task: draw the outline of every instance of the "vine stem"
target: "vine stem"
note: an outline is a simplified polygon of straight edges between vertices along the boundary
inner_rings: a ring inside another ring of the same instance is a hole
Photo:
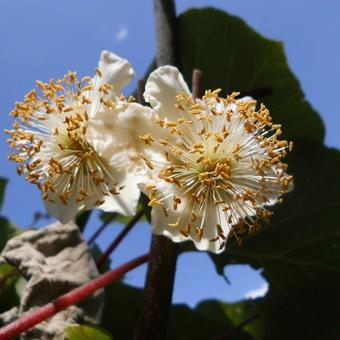
[[[60,311],[68,307],[77,303],[92,294],[97,290],[116,280],[129,271],[139,266],[148,261],[148,254],[145,254],[130,261],[109,272],[103,274],[80,287],[76,288],[45,305],[37,309],[30,313],[23,316],[17,320],[0,329],[0,339],[4,340],[8,340],[24,332],[45,320],[51,317]]]
[[[202,71],[199,69],[195,69],[193,70],[192,79],[192,94],[193,98],[197,98],[200,97],[201,93],[201,89]]]
[[[135,340],[160,340],[166,338],[168,320],[171,304],[177,261],[178,245],[165,237],[160,235],[153,235],[150,248],[150,255],[141,305],[138,317],[135,335]],[[177,64],[176,17],[175,5],[173,0],[154,0],[154,11],[157,47],[157,66]],[[143,82],[140,81],[138,93],[143,94],[142,90]],[[143,105],[143,97],[139,95],[140,100]]]
[[[142,210],[138,212],[137,212],[135,216],[131,219],[121,231],[101,256],[96,263],[98,268],[100,268],[107,260],[111,254],[121,242],[129,232],[139,220],[143,215],[143,211]]]
[[[112,213],[110,217],[105,221],[104,221],[90,238],[87,243],[89,244],[87,245],[92,245],[94,242],[99,236],[106,228],[115,218],[118,214],[116,213]]]

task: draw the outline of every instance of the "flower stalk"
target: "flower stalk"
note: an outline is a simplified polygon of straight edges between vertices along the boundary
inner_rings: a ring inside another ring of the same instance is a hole
[[[14,337],[28,330],[43,321],[51,317],[60,311],[83,300],[92,294],[97,290],[102,288],[119,278],[126,273],[148,261],[148,254],[145,254],[134,259],[124,264],[117,268],[98,277],[80,287],[76,288],[45,305],[35,310],[31,313],[27,314],[15,321],[0,329],[0,339],[6,340]]]

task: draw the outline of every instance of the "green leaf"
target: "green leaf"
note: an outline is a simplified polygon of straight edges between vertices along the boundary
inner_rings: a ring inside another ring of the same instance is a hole
[[[76,220],[76,224],[77,224],[80,230],[81,231],[83,232],[86,226],[86,225],[90,218],[92,211],[92,210],[82,212],[79,216],[77,216]]]
[[[168,331],[168,335],[167,339],[176,340],[182,340],[193,339],[198,340],[217,339],[227,330],[234,329],[239,323],[255,313],[254,309],[248,302],[244,302],[233,304],[226,304],[215,301],[206,301],[198,306],[196,309],[192,309],[185,305],[173,305],[171,310]],[[136,321],[138,314],[142,290],[137,288],[132,287],[120,282],[116,282],[106,288],[106,303],[103,315],[103,326],[113,334],[114,339],[120,340],[133,339]],[[243,340],[258,339],[253,336],[254,330],[246,331],[239,330],[235,336],[227,339]],[[119,313],[114,313],[117,307],[119,305]]]
[[[6,263],[0,265],[0,314],[8,310],[14,306],[19,304],[20,298],[19,300],[19,295],[16,289],[16,283],[19,279],[19,275],[15,268],[10,265]]]
[[[141,289],[130,287],[119,282],[114,282],[105,288],[105,293],[106,299],[103,314],[102,326],[110,331],[115,340],[133,339],[134,335],[134,330],[141,294]]]
[[[95,243],[91,245],[90,251],[93,258],[96,263],[99,259],[100,259],[103,254],[103,253],[97,244],[98,243]],[[104,273],[110,270],[111,265],[111,261],[109,257],[102,266],[98,269],[101,272],[99,273]]]
[[[16,269],[8,264],[5,263],[0,265],[0,313],[4,312],[8,310],[19,303],[20,299],[19,296],[20,294],[17,289],[16,284],[20,276]],[[20,230],[15,227],[6,217],[0,216],[0,254],[5,246],[8,240],[20,233]]]
[[[338,339],[340,335],[338,324],[340,316],[340,231],[339,227],[340,193],[340,152],[312,142],[301,141],[295,144],[295,149],[288,161],[290,171],[294,176],[294,189],[287,197],[283,204],[276,207],[270,224],[263,227],[259,233],[245,239],[241,248],[231,239],[225,252],[220,255],[211,255],[218,272],[222,275],[225,266],[231,263],[249,264],[254,268],[263,268],[263,276],[267,279],[270,289],[266,296],[255,301],[265,321],[265,339]]]
[[[8,182],[6,178],[0,177],[0,211],[1,211],[5,195],[5,191],[7,183]]]
[[[146,219],[150,224],[151,222],[151,208],[148,204],[149,202],[149,198],[144,194],[142,192],[139,201],[139,205],[140,209],[142,209],[144,213],[144,215]]]
[[[65,328],[65,336],[66,334],[68,340],[87,340],[85,339],[92,340],[112,340],[113,338],[108,332],[103,329],[96,327],[85,325],[80,325],[76,324],[74,325],[70,325]]]
[[[230,304],[221,302],[217,300],[210,300],[199,303],[195,310],[204,315],[214,320],[225,323],[228,323],[232,326],[229,330],[229,334],[233,334],[233,330],[237,336],[241,333],[236,332],[235,328],[244,323],[243,332],[252,338],[259,340],[263,338],[263,328],[264,322],[258,310],[251,301],[242,301]]]
[[[318,141],[323,141],[324,135],[324,126],[318,114],[305,99],[297,79],[288,67],[282,43],[264,38],[247,25],[243,20],[212,8],[190,10],[181,15],[179,19],[179,56],[181,69],[187,82],[191,83],[192,72],[194,68],[202,69],[202,90],[222,88],[224,93],[230,93],[237,90],[243,95],[250,95],[262,102],[270,109],[274,122],[282,124],[284,137],[288,139],[307,138]]]
[[[114,222],[117,223],[123,224],[127,224],[131,218],[131,217],[118,214],[115,213],[105,212],[101,211],[99,214],[99,217],[101,221],[106,222],[110,220],[112,220],[112,223]],[[114,214],[114,218],[112,219],[112,216]]]
[[[19,234],[20,232],[8,219],[2,216],[0,216],[0,253],[4,247],[9,239]]]
[[[184,340],[191,339],[219,339],[223,334],[228,334],[228,340],[248,340],[255,339],[251,333],[246,332],[241,328],[236,330],[237,326],[244,320],[246,320],[247,308],[251,306],[247,306],[243,303],[229,304],[211,300],[200,303],[194,310],[185,305],[174,305],[171,311],[169,323],[168,339]],[[239,312],[241,321],[235,320],[235,321],[228,317],[228,310],[237,309]]]

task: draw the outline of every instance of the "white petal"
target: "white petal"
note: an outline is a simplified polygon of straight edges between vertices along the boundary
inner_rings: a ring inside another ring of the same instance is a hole
[[[75,219],[78,214],[79,213],[84,210],[84,204],[82,203],[78,203],[74,200],[69,200],[68,204],[66,205],[65,205],[60,202],[56,201],[57,202],[52,202],[44,201],[48,213],[52,216],[53,216],[63,224],[65,224]]]
[[[146,83],[144,95],[146,102],[149,102],[151,105],[157,112],[161,118],[167,117],[171,120],[177,119],[183,115],[183,112],[175,108],[175,98],[181,91],[190,95],[190,91],[182,75],[176,67],[170,66],[164,66],[157,69],[151,73]]]
[[[126,174],[120,174],[120,180],[118,186],[123,188],[118,195],[103,195],[100,197],[96,195],[91,195],[85,200],[78,203],[76,199],[77,193],[75,192],[73,196],[71,196],[66,205],[60,202],[57,197],[50,197],[56,202],[51,202],[45,201],[46,208],[49,214],[57,218],[63,224],[75,219],[78,214],[87,210],[98,209],[108,212],[115,212],[123,215],[130,216],[134,215],[136,210],[140,194],[137,184],[140,180],[137,176]],[[96,201],[100,200],[103,199],[104,203],[99,206],[95,205]],[[123,175],[126,178],[122,179]]]
[[[185,241],[190,239],[179,232],[178,228],[172,227],[168,225],[169,222],[173,223],[178,219],[178,214],[174,214],[172,210],[169,213],[169,218],[166,218],[163,211],[159,206],[153,207],[151,212],[152,230],[154,234],[159,235],[163,235],[169,238],[176,243]]]
[[[202,215],[198,216],[195,225],[203,227],[203,238],[198,242],[196,235],[196,231],[193,226],[190,230],[190,235],[187,237],[180,232],[181,228],[190,223],[191,213],[191,207],[183,200],[175,212],[171,207],[168,212],[168,216],[165,216],[162,207],[157,205],[152,208],[151,216],[152,228],[153,233],[159,235],[163,235],[169,238],[174,242],[192,241],[197,249],[217,253],[222,252],[226,247],[219,247],[224,240],[219,240],[215,242],[209,241],[216,236],[216,224],[220,223],[226,237],[228,236],[230,229],[225,219],[218,218],[218,214],[223,217],[224,215],[220,209],[214,205],[206,207],[203,226],[201,222],[203,217]],[[173,195],[178,195],[176,188],[161,184],[151,180],[147,184],[156,185],[158,192],[162,192],[162,197],[166,197],[168,198],[161,200],[165,207],[170,207],[172,206]],[[139,186],[142,192],[146,193],[145,186],[147,185],[139,183]],[[175,227],[170,225],[175,223],[179,220],[179,227]]]
[[[103,197],[105,201],[102,205],[97,208],[107,212],[115,212],[123,215],[130,216],[135,214],[140,194],[137,184],[140,180],[135,176],[128,174],[123,181],[120,182],[119,185],[124,187],[118,195],[112,195]]]
[[[150,149],[140,137],[151,132],[155,140],[161,138],[161,129],[154,124],[154,117],[151,109],[136,103],[128,103],[120,106],[115,110],[112,109],[104,111],[100,111],[96,113],[92,120],[89,121],[88,136],[88,140],[98,154],[108,162],[112,168],[117,168],[121,171],[132,171],[136,172],[141,170],[140,166],[145,167],[144,162],[141,161],[140,154],[150,154]]]
[[[121,94],[122,88],[128,84],[135,75],[134,71],[131,66],[129,62],[125,59],[121,58],[113,53],[108,51],[102,51],[98,66],[99,70],[101,71],[102,75],[98,80],[98,87],[104,83],[108,83],[112,85],[115,93],[119,96]]]
[[[97,73],[93,80],[94,90],[86,92],[83,94],[88,97],[91,101],[89,112],[90,117],[95,115],[100,105],[99,101],[102,94],[99,92],[99,88],[104,84],[107,83],[113,86],[113,90],[109,97],[114,101],[118,102],[120,97],[122,93],[122,88],[129,83],[135,74],[129,62],[125,59],[123,59],[111,52],[107,51],[102,51],[100,59],[98,64],[98,68],[102,74],[100,77]]]
[[[169,223],[175,223],[180,216],[183,216],[183,212],[176,211],[175,213],[171,208],[168,212],[169,216],[166,218],[160,206],[156,206],[152,208],[151,216],[152,222],[152,230],[155,235],[163,235],[169,238],[174,242],[192,241],[197,249],[203,251],[209,251],[217,254],[223,252],[225,248],[226,240],[218,240],[214,242],[209,241],[216,236],[216,229],[215,227],[218,222],[217,215],[217,209],[208,209],[205,218],[205,222],[203,226],[203,236],[201,240],[197,242],[196,236],[196,232],[194,228],[192,228],[188,237],[184,236],[176,227],[169,226]],[[221,220],[221,225],[226,237],[228,237],[230,230],[226,220]],[[201,217],[198,217],[195,224],[200,225]],[[189,220],[189,216],[183,218]],[[221,248],[222,243],[224,244]]]

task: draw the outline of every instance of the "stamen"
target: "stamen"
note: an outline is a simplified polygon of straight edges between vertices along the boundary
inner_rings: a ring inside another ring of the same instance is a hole
[[[13,129],[4,131],[12,137],[8,141],[11,148],[15,149],[17,153],[10,153],[9,159],[21,164],[16,168],[19,175],[25,174],[26,180],[31,183],[36,184],[41,191],[43,199],[50,202],[60,202],[66,206],[72,196],[77,203],[91,198],[95,205],[103,205],[103,195],[114,194],[119,194],[119,191],[112,192],[112,185],[115,181],[111,172],[104,159],[99,156],[87,140],[87,136],[89,116],[88,111],[93,110],[91,106],[94,88],[91,77],[83,77],[79,82],[75,72],[68,72],[63,79],[46,83],[37,80],[38,91],[33,90],[26,94],[23,102],[17,102],[11,114],[16,120],[13,125]],[[112,86],[104,83],[100,88],[103,100],[107,102],[106,96],[111,94]],[[97,68],[96,73],[100,78],[103,74]],[[102,108],[100,102],[95,109],[99,110]]]
[[[149,206],[160,206],[168,219],[168,226],[178,229],[182,235],[189,238],[194,235],[193,240],[198,243],[207,234],[205,228],[211,228],[210,221],[206,216],[216,216],[218,223],[214,226],[216,235],[208,241],[212,243],[217,242],[218,251],[224,248],[230,231],[234,234],[238,243],[241,244],[240,236],[247,230],[252,233],[258,230],[260,225],[256,220],[268,221],[270,214],[264,207],[274,201],[281,201],[280,196],[291,188],[292,177],[286,174],[287,165],[281,161],[292,148],[292,143],[277,138],[281,133],[281,125],[272,123],[268,109],[263,105],[256,111],[256,101],[252,100],[243,101],[235,98],[240,94],[235,92],[225,98],[219,97],[220,89],[213,91],[207,90],[201,101],[194,102],[190,95],[183,93],[176,95],[176,107],[183,112],[183,116],[176,121],[157,119],[156,123],[164,129],[164,137],[157,142],[164,148],[164,162],[151,160],[144,155],[140,156],[162,184],[157,191],[153,185],[146,190],[150,198]],[[173,220],[169,218],[168,210],[177,211],[179,204],[183,205],[183,211],[191,211],[191,215]],[[140,137],[146,144],[151,145],[154,139],[148,134]],[[185,130],[179,130],[179,124],[186,124]],[[172,205],[167,199],[172,196]],[[199,223],[199,227],[195,227],[193,223]],[[190,124],[186,123],[190,117]]]

